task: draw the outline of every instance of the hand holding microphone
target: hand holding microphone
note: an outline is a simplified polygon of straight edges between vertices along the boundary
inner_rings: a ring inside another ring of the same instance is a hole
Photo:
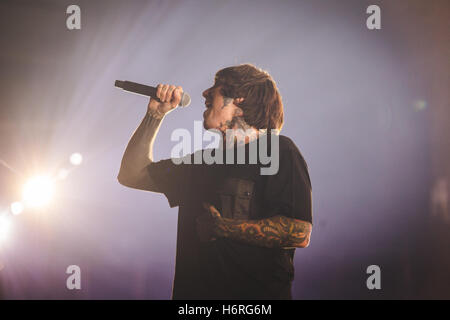
[[[189,95],[183,91],[182,87],[178,86],[163,84],[159,84],[156,88],[128,81],[122,81],[116,80],[115,86],[130,92],[151,97],[148,107],[148,112],[152,113],[155,117],[162,118],[166,114],[178,106],[187,106],[190,104],[191,100]]]
[[[164,84],[158,84],[156,91],[156,97],[154,98],[152,97],[148,105],[148,112],[152,113],[156,117],[161,118],[168,113],[177,107],[181,103],[183,91],[181,86],[177,86]]]

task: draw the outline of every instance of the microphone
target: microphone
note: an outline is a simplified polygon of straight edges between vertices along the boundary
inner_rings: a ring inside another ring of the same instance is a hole
[[[115,86],[124,90],[130,92],[145,96],[151,97],[155,99],[160,102],[162,102],[157,98],[156,94],[157,88],[149,86],[129,81],[115,80]],[[180,100],[179,106],[186,107],[190,104],[191,100],[190,96],[187,93],[183,92],[181,98],[181,102]]]

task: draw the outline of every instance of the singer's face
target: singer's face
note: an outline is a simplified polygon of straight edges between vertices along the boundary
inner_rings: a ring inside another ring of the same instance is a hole
[[[207,110],[203,114],[204,121],[203,124],[205,129],[217,129],[223,132],[227,129],[233,118],[237,113],[242,112],[233,102],[233,99],[223,96],[220,92],[220,87],[211,87],[203,92],[203,96],[205,99],[205,103]]]

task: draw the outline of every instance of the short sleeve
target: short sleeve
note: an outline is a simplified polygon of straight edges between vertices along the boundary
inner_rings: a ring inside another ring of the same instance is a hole
[[[277,174],[268,177],[265,189],[265,199],[269,216],[281,215],[302,220],[312,223],[312,192],[311,183],[306,162],[296,147],[289,147],[280,150],[280,158],[279,169]]]
[[[170,207],[175,207],[185,202],[189,197],[188,193],[192,188],[188,185],[191,181],[191,171],[192,165],[183,163],[179,164],[175,164],[170,158],[152,163],[147,166],[147,170],[152,183],[156,186],[157,192],[164,193],[168,200]]]

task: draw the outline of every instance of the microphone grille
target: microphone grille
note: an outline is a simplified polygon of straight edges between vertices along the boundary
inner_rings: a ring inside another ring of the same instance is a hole
[[[191,102],[191,98],[190,98],[189,94],[188,94],[184,92],[183,92],[180,103],[179,105],[183,107],[187,107]]]

